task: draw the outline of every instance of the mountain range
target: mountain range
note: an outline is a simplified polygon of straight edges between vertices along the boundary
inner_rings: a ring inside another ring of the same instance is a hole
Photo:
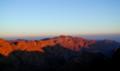
[[[89,40],[81,37],[77,37],[67,36],[61,35],[63,36],[52,37],[54,38],[46,38],[39,40],[28,40],[22,39],[12,40],[8,40],[0,39],[0,69],[3,71],[28,71],[47,71],[51,70],[56,71],[71,71],[76,70],[76,71],[88,69],[90,70],[94,70],[95,67],[99,69],[107,68],[106,66],[114,67],[112,66],[116,64],[114,63],[120,63],[119,59],[120,55],[120,43],[112,40]],[[109,67],[108,68],[109,70]]]
[[[14,40],[8,40],[0,39],[0,54],[7,56],[8,55],[12,52],[17,50],[24,51],[28,51],[32,52],[33,51],[44,52],[43,48],[49,46],[53,47],[53,46],[57,45],[61,45],[64,49],[65,48],[75,51],[80,51],[81,49],[85,49],[90,51],[94,51],[94,52],[96,51],[105,53],[110,52],[118,48],[119,46],[120,48],[120,43],[116,42],[117,41],[107,40],[100,40],[102,41],[98,40],[100,41],[94,40],[88,40],[84,38],[79,37],[65,36],[61,35],[61,36],[51,38],[47,38],[39,40],[26,40],[22,39]]]

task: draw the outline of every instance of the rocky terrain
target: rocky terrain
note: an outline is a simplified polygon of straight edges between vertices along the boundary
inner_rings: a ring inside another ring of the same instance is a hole
[[[120,47],[120,43],[110,40],[98,40],[100,41],[94,40],[88,40],[84,38],[79,37],[65,36],[57,36],[59,37],[50,38],[39,40],[21,40],[23,39],[15,40],[8,40],[0,39],[0,67],[1,71],[28,71],[26,70],[33,71],[50,71],[48,70],[57,71],[68,71],[72,70],[72,71],[76,69],[76,71],[88,69],[89,70],[95,70],[94,67],[98,68],[102,70],[103,68],[107,68],[106,65],[113,67],[113,64],[118,63],[119,65],[120,50],[119,52]]]

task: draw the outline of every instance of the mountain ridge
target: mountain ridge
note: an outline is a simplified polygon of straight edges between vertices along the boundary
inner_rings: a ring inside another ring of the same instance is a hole
[[[116,48],[120,46],[120,43],[116,42],[117,41],[107,40],[100,41],[94,40],[88,40],[84,38],[80,37],[67,36],[61,35],[62,36],[58,36],[56,37],[50,38],[39,40],[26,40],[22,39],[24,40],[18,39],[20,40],[15,40],[7,41],[9,40],[0,39],[0,54],[5,55],[3,56],[7,56],[14,51],[20,50],[21,51],[27,51],[32,52],[36,51],[40,52],[44,52],[43,48],[49,46],[53,47],[57,45],[58,44],[65,48],[75,51],[80,51],[81,48],[91,48],[95,49],[97,47],[101,47],[98,49],[100,49],[105,46],[105,47],[110,46],[111,46],[111,50],[112,48]]]

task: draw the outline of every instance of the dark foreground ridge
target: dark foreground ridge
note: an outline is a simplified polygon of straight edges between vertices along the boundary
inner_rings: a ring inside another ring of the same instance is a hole
[[[119,65],[116,64],[120,64],[120,43],[114,41],[108,40],[103,40],[99,41],[93,40],[88,40],[80,37],[64,36],[59,36],[57,37],[40,40],[13,40],[9,41],[2,39],[0,39],[0,70],[3,71],[89,71],[93,70],[96,71],[100,70],[101,71],[106,69],[107,70],[113,69],[115,70],[119,69]]]

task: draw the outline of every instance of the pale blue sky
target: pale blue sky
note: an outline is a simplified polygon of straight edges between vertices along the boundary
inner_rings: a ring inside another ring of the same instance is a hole
[[[65,34],[70,35],[87,34],[85,35],[92,34],[120,34],[120,0],[0,0],[0,37],[7,36],[16,36],[20,35],[24,36],[29,35],[54,35]]]

